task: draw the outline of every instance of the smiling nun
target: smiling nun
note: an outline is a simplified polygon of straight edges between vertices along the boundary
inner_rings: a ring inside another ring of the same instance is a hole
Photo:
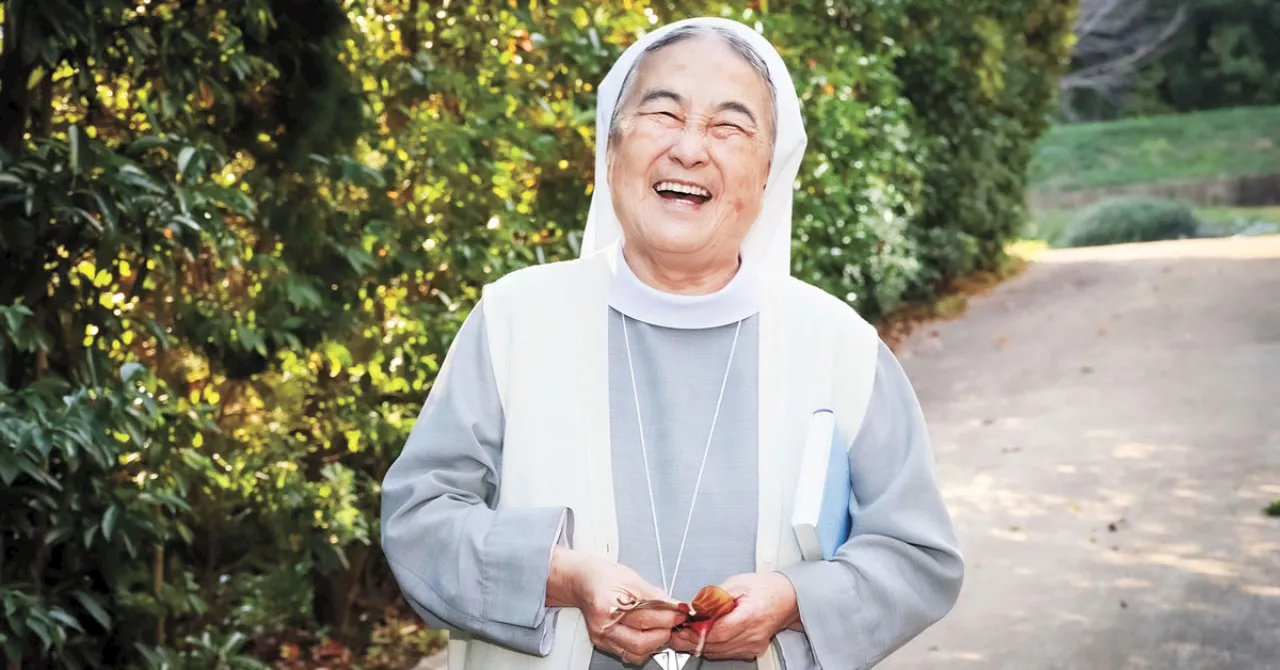
[[[792,190],[806,142],[795,86],[777,53],[760,35],[729,19],[697,19],[671,24],[646,36],[624,53],[598,89],[596,181],[580,259],[518,270],[490,285],[460,330],[402,454],[384,478],[382,545],[408,602],[431,624],[451,630],[449,667],[475,670],[666,668],[717,670],[845,670],[872,666],[948,613],[958,596],[964,569],[949,515],[940,497],[923,415],[908,378],[872,328],[845,303],[790,276]],[[852,471],[852,535],[831,560],[803,561],[789,519],[809,417],[819,408],[833,408]],[[683,614],[635,609],[617,619],[613,608],[631,598],[689,600],[706,585],[720,585],[738,600],[734,610],[711,626],[699,657]]]

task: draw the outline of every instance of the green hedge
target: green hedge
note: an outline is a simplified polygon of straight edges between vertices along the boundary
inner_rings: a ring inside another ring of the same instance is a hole
[[[1180,239],[1197,236],[1200,226],[1192,209],[1186,204],[1159,198],[1135,196],[1127,196],[1103,200],[1077,213],[1068,224],[1063,236],[1063,246],[1078,247]]]
[[[944,0],[917,0],[893,5],[903,9],[889,32],[901,32],[907,49],[897,68],[903,83],[903,92],[917,112],[916,134],[925,144],[923,209],[914,223],[923,273],[916,284],[917,294],[926,297],[937,283],[974,269],[995,269],[1003,256],[1004,244],[1016,235],[1026,218],[1025,195],[1032,144],[1046,128],[1058,77],[1067,64],[1066,38],[1075,2],[1044,0],[975,0],[967,3]]]
[[[694,13],[734,16],[758,27],[779,46],[803,97],[811,145],[796,189],[795,273],[852,302],[870,319],[968,269],[993,265],[1021,219],[1024,159],[1045,113],[1065,41],[1067,3],[915,0],[857,4],[807,0],[741,9],[718,3],[432,3],[421,0],[150,2],[143,13],[118,0],[0,3],[4,27],[0,71],[0,248],[8,264],[0,277],[0,521],[6,558],[0,566],[0,649],[10,667],[211,667],[221,657],[248,667],[253,637],[268,661],[292,628],[318,628],[353,645],[400,634],[395,622],[379,622],[397,592],[377,552],[378,483],[407,436],[455,332],[486,282],[520,267],[572,256],[588,203],[593,163],[594,83],[643,29]]]

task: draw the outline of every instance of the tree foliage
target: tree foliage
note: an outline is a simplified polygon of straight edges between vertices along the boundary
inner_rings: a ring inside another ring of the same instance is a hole
[[[1025,218],[1025,190],[1032,143],[1046,129],[1058,79],[1067,63],[1067,46],[1074,3],[1063,0],[976,0],[959,4],[947,0],[915,0],[903,3],[903,11],[885,32],[900,32],[907,51],[896,66],[906,96],[918,115],[913,130],[924,146],[922,211],[915,221],[921,276],[916,280],[917,295],[926,295],[937,283],[975,269],[994,269],[1003,256],[1003,245],[1017,233]]]
[[[1143,0],[1134,3],[1115,0],[1085,0],[1091,4],[1105,7],[1098,22],[1086,23],[1081,27],[1101,34],[1080,34],[1081,46],[1094,45],[1077,50],[1064,83],[1076,91],[1062,98],[1067,120],[1097,120],[1138,115],[1187,112],[1245,106],[1280,105],[1280,42],[1274,38],[1280,30],[1280,5],[1272,0]]]
[[[1160,109],[1181,112],[1242,106],[1280,104],[1280,42],[1275,38],[1280,32],[1280,4],[1270,0],[1194,0],[1189,3],[1187,23],[1172,39],[1152,69],[1144,78],[1140,104],[1149,109]]]
[[[796,190],[795,272],[857,306],[870,319],[966,269],[993,263],[1020,216],[1027,145],[1041,128],[1064,45],[1067,2],[963,3],[923,0],[857,4],[798,0],[744,9],[720,3],[451,3],[434,0],[84,0],[3,0],[0,63],[0,250],[0,542],[0,645],[8,667],[251,667],[249,641],[295,627],[318,627],[353,644],[361,642],[397,592],[376,552],[378,482],[403,443],[457,328],[487,282],[517,268],[574,256],[590,190],[594,142],[594,86],[623,48],[654,25],[691,15],[727,15],[754,25],[779,46],[803,99],[810,145]]]

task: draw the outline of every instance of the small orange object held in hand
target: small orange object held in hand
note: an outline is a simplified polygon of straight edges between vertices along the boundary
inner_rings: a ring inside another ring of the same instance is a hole
[[[645,609],[662,609],[680,612],[687,615],[687,621],[677,627],[687,627],[699,634],[699,641],[694,654],[700,657],[707,633],[715,621],[731,612],[736,607],[737,599],[719,586],[706,586],[699,591],[690,603],[657,599],[640,599],[632,597],[619,600],[618,604],[612,608],[610,621],[604,625],[606,630],[614,625],[628,612]]]
[[[734,609],[737,603],[736,599],[722,588],[715,586],[707,586],[700,590],[691,602],[688,623],[689,627],[699,632],[706,630],[716,620],[724,616]]]
[[[707,586],[700,590],[691,603],[689,618],[685,625],[699,635],[698,643],[694,652],[694,656],[701,656],[707,634],[714,622],[729,613],[736,607],[737,601],[734,597],[722,588],[715,586]]]
[[[628,612],[647,609],[659,609],[680,612],[688,616],[688,624],[699,623],[708,624],[732,611],[736,605],[736,599],[723,589],[716,586],[707,586],[700,590],[690,603],[660,599],[640,599],[630,596],[620,598],[617,605],[610,610],[615,619]]]

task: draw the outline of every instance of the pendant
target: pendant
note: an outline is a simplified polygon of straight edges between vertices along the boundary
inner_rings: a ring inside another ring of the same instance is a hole
[[[691,656],[687,654],[678,653],[671,649],[666,649],[654,657],[659,666],[665,670],[681,670]]]

